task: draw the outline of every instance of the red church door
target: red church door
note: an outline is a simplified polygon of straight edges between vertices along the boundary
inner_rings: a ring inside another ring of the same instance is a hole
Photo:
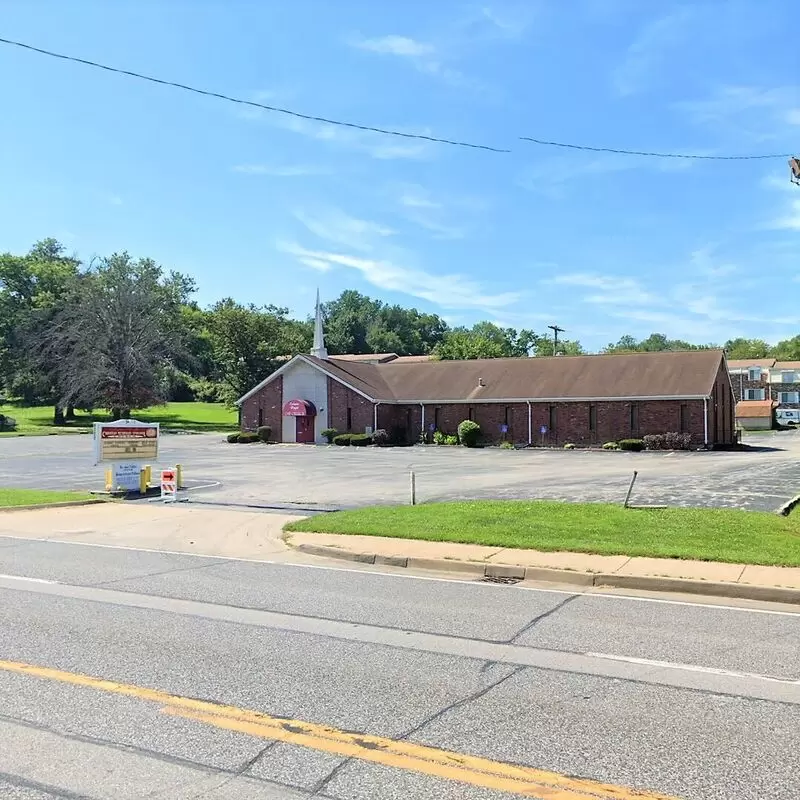
[[[296,416],[296,443],[314,443],[315,439],[314,430],[314,416]]]

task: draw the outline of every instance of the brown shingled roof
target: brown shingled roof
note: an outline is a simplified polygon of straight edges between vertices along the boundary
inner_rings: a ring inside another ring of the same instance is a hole
[[[764,369],[773,367],[776,362],[774,358],[755,358],[753,359],[738,359],[728,360],[727,364],[730,369],[755,368],[760,368]]]
[[[373,399],[385,402],[423,402],[531,400],[670,397],[681,398],[710,396],[723,354],[718,350],[703,350],[539,358],[518,358],[400,363],[396,360],[380,364],[343,361],[333,358],[327,360],[305,357],[339,379]]]
[[[773,408],[777,405],[775,401],[771,400],[765,400],[761,401],[737,401],[735,413],[736,418],[763,418],[772,416]]]

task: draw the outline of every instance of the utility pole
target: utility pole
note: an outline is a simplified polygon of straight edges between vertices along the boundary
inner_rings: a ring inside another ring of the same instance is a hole
[[[565,329],[561,328],[557,325],[549,325],[548,328],[552,330],[554,334],[553,347],[553,356],[557,356],[558,334],[565,332]]]

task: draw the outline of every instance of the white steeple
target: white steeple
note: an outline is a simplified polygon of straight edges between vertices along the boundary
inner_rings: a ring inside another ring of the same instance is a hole
[[[317,289],[316,299],[315,320],[313,342],[311,351],[311,355],[321,359],[327,359],[328,355],[324,340],[323,322],[321,305],[319,295],[319,289]]]

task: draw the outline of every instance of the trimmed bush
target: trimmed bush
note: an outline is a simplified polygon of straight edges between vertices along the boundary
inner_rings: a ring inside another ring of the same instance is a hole
[[[339,434],[333,437],[333,444],[339,446],[350,446],[353,434],[346,433],[344,434]]]
[[[238,443],[240,435],[240,433],[236,432],[235,433],[231,433],[227,435],[226,439],[228,443]]]
[[[0,414],[0,431],[12,431],[16,429],[17,423],[15,419],[7,415]]]
[[[471,420],[463,420],[458,426],[458,439],[463,446],[470,448],[477,447],[481,433],[479,424]]]
[[[239,434],[237,439],[238,443],[253,443],[261,440],[257,432],[247,431]]]
[[[444,438],[444,444],[450,446],[457,446],[459,442],[457,435],[446,435]]]
[[[376,429],[372,435],[372,444],[376,446],[384,446],[388,445],[389,441],[389,436],[388,432],[384,429]]]
[[[639,452],[645,449],[647,436],[645,440],[639,439],[623,439],[618,442],[619,446],[619,449],[626,451]]]
[[[651,434],[644,437],[644,443],[647,450],[687,450],[691,448],[691,434],[687,433],[668,432],[663,434]]]
[[[338,435],[338,431],[333,428],[329,428],[322,430],[321,435],[326,438],[326,439],[329,444],[333,443],[334,438]]]
[[[441,430],[436,430],[433,434],[433,440],[434,444],[439,445],[446,445],[446,435]]]
[[[501,450],[502,449],[511,450],[515,449],[513,443],[509,441],[503,441],[500,445]]]
[[[610,441],[603,444],[602,449],[607,450],[613,451],[617,451],[621,449],[619,443],[614,441]]]
[[[258,437],[261,441],[265,443],[269,441],[272,433],[272,430],[270,426],[262,425],[257,428],[256,433]]]
[[[568,450],[574,450],[576,446],[575,445],[574,443],[568,443],[564,444],[563,449]]]
[[[350,438],[350,444],[353,446],[367,446],[372,444],[372,436],[368,434],[352,434]]]

